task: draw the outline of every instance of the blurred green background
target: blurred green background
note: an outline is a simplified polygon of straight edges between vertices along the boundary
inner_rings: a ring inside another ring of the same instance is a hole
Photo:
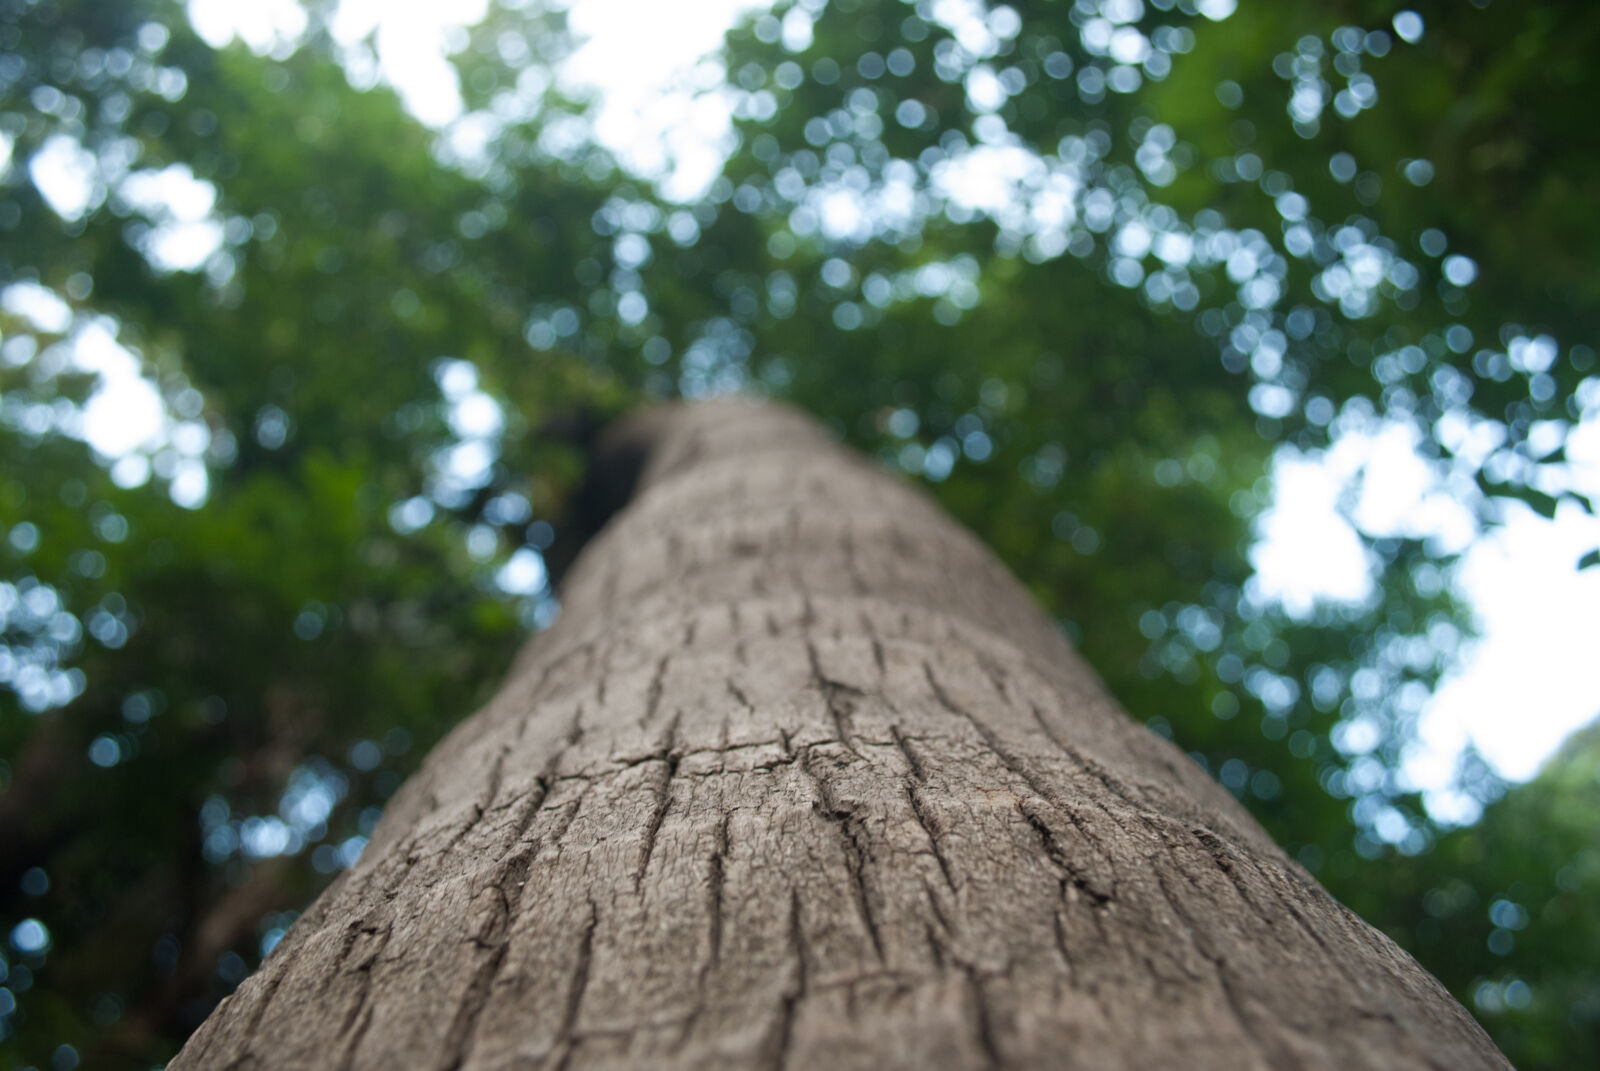
[[[553,583],[597,521],[582,485],[596,429],[642,401],[739,389],[787,398],[931,492],[997,549],[1137,717],[1193,754],[1328,886],[1440,976],[1521,1068],[1600,1066],[1600,735],[1577,733],[1531,782],[1508,785],[1468,746],[1430,796],[1406,768],[1424,708],[1474,627],[1452,572],[1466,544],[1420,527],[1354,532],[1370,582],[1350,598],[1284,599],[1263,591],[1251,558],[1283,450],[1307,457],[1372,428],[1413,429],[1413,455],[1478,534],[1521,508],[1580,523],[1595,507],[1566,450],[1600,409],[1594,349],[1600,304],[1600,141],[1594,134],[1600,6],[1561,2],[1288,4],[1225,0],[1059,0],[988,7],[958,0],[819,0],[750,11],[689,81],[733,120],[705,182],[666,195],[596,136],[594,103],[556,75],[576,46],[563,6],[498,0],[447,41],[465,117],[425,124],[379,76],[380,35],[340,27],[340,4],[310,0],[287,23],[214,48],[205,5],[155,0],[0,0],[0,1062],[39,1068],[158,1066],[362,847],[387,798],[436,738],[492,692],[517,645],[559,613]]]

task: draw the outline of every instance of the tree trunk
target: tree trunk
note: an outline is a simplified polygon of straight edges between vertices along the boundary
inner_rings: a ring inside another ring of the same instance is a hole
[[[574,565],[559,623],[530,642],[498,696],[441,743],[397,796],[361,860],[318,900],[262,966],[196,1033],[171,1068],[919,1067],[1470,1068],[1508,1066],[1476,1023],[1412,959],[1333,900],[1274,845],[1238,803],[1175,748],[1131,722],[992,554],[917,491],[828,441],[808,420],[778,407],[729,402],[653,412],[632,427],[648,456],[636,495]]]

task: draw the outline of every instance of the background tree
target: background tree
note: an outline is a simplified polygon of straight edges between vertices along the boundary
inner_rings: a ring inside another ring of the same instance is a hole
[[[0,707],[0,920],[7,938],[0,1050],[17,1063],[159,1061],[282,933],[295,908],[358,854],[385,801],[426,748],[496,680],[523,633],[555,614],[546,579],[587,535],[593,508],[577,494],[591,428],[638,399],[740,386],[793,397],[882,461],[919,477],[1019,573],[1132,712],[1191,752],[1321,879],[1408,943],[1467,997],[1511,981],[1501,940],[1450,963],[1415,925],[1418,898],[1451,886],[1436,828],[1397,769],[1420,704],[1467,626],[1439,578],[1450,557],[1413,532],[1370,532],[1375,596],[1298,616],[1251,596],[1247,543],[1275,445],[1317,445],[1380,417],[1412,422],[1458,493],[1514,494],[1548,511],[1566,483],[1560,436],[1594,401],[1592,280],[1595,162],[1586,130],[1596,15],[1573,5],[1419,8],[1427,32],[1407,44],[1387,7],[1246,7],[1216,23],[1186,4],[1043,4],[988,10],[868,2],[779,9],[729,36],[726,90],[740,100],[739,146],[720,180],[695,204],[666,203],[584,138],[581,106],[548,87],[567,42],[558,14],[499,4],[455,56],[472,119],[494,134],[481,152],[419,126],[386,89],[354,89],[317,4],[300,39],[264,50],[206,48],[174,3],[0,2],[0,281],[0,509],[6,685]],[[1596,1011],[1517,968],[1529,992],[1473,1005],[1519,1064],[1549,1067],[1595,1043]],[[98,382],[133,369],[159,396],[156,434],[99,455],[83,441]],[[1024,176],[987,209],[951,195],[949,181],[975,152],[1006,153]],[[1517,855],[1533,873],[1489,878],[1464,926],[1505,898],[1529,911],[1524,951],[1550,921],[1511,885],[1544,888],[1552,861]],[[848,191],[870,210],[842,228],[824,198]],[[1463,789],[1489,800],[1499,787],[1467,767]],[[196,227],[221,239],[185,260]],[[1473,455],[1461,426],[1497,444]]]

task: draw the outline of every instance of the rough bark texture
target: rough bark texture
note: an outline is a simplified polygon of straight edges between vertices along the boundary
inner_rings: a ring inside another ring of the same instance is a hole
[[[1241,807],[1175,748],[1131,722],[992,554],[916,491],[834,445],[798,414],[773,407],[724,403],[654,414],[639,492],[578,560],[557,626],[531,642],[495,700],[455,730],[397,796],[365,854],[305,915],[262,967],[192,1037],[172,1068],[484,1068],[684,1067],[1483,1068],[1507,1065],[1471,1017],[1404,953],[1337,903],[1271,842]]]

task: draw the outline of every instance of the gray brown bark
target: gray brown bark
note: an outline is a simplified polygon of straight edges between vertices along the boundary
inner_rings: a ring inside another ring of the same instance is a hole
[[[566,586],[560,622],[530,643],[497,698],[450,734],[397,796],[361,861],[316,902],[259,970],[197,1031],[172,1068],[909,1067],[1471,1068],[1507,1066],[1483,1032],[1429,974],[1331,898],[1273,844],[1242,808],[1175,748],[1131,722],[991,554],[916,491],[831,443],[790,410],[728,402],[655,414],[648,462],[633,501],[583,553]]]

